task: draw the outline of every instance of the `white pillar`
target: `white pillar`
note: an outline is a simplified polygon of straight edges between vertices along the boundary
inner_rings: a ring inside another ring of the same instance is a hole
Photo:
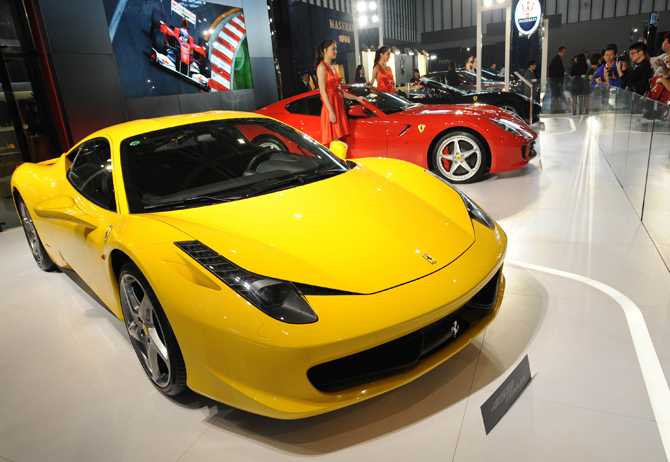
[[[483,65],[481,54],[482,48],[482,40],[483,36],[482,31],[482,21],[481,0],[477,0],[477,8],[476,45],[477,66],[476,73],[476,90],[477,92],[481,91],[481,69]]]
[[[549,46],[548,42],[549,28],[549,20],[544,18],[543,25],[543,30],[542,47],[541,68],[540,91],[542,92],[546,91],[547,72],[548,58],[548,50]]]
[[[377,0],[377,10],[379,13],[379,46],[381,47],[383,44],[383,16],[381,0]]]
[[[509,79],[512,72],[510,65],[511,43],[511,27],[512,21],[511,4],[505,8],[506,14],[506,20],[505,43],[505,64],[504,87],[504,91],[509,91]]]

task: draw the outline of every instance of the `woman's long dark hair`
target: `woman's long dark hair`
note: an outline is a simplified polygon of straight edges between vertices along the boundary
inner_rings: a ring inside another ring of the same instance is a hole
[[[379,61],[382,54],[386,53],[389,49],[389,47],[387,46],[382,46],[376,51],[375,56],[373,67],[378,64]]]
[[[336,43],[334,39],[329,38],[325,38],[318,46],[316,52],[315,66],[317,67],[324,58],[324,54],[326,49],[333,44]]]
[[[587,61],[585,56],[582,52],[581,54],[577,55],[576,62],[573,66],[572,71],[572,75],[583,75],[587,73],[588,68]]]
[[[361,64],[356,67],[355,75],[357,76],[359,75],[361,70],[364,66]]]

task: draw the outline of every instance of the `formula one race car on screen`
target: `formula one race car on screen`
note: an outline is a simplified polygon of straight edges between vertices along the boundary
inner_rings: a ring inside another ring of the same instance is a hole
[[[204,90],[210,91],[211,63],[207,56],[207,42],[200,36],[197,45],[189,33],[188,26],[189,19],[184,15],[190,13],[182,7],[185,13],[181,13],[182,19],[180,27],[173,27],[167,24],[164,13],[155,7],[151,17],[150,35],[152,39],[151,62],[179,75],[194,83]]]

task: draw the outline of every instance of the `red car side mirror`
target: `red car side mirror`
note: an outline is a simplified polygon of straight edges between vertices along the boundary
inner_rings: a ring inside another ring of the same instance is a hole
[[[367,111],[366,110],[363,106],[357,104],[348,109],[348,115],[352,117],[367,117],[368,115]]]

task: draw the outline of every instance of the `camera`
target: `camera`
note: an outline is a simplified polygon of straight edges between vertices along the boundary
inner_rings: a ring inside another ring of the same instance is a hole
[[[629,56],[627,52],[623,52],[617,56],[617,61],[622,62],[626,62],[629,60]]]
[[[608,77],[611,78],[615,78],[615,74],[613,68],[608,68],[607,71]]]

